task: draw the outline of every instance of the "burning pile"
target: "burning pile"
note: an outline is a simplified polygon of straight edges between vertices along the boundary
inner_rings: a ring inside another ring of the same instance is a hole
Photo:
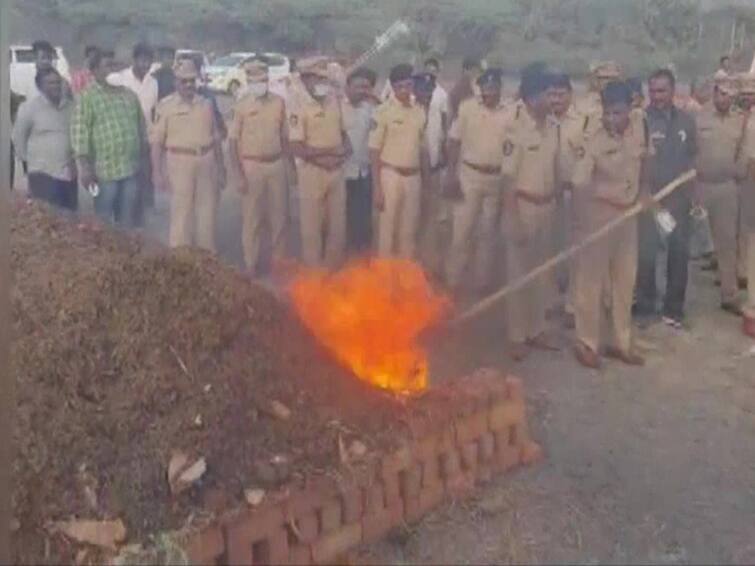
[[[392,259],[375,259],[370,261],[355,263],[336,273],[330,274],[320,271],[311,271],[301,274],[291,286],[290,293],[298,315],[318,340],[343,364],[361,379],[377,387],[401,394],[422,392],[427,386],[428,366],[426,351],[417,343],[420,333],[439,321],[448,310],[450,304],[447,298],[434,291],[421,268],[411,261]]]

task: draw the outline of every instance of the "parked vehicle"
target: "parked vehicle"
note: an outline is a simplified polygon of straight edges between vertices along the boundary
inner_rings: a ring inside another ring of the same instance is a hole
[[[264,56],[268,62],[271,90],[275,90],[277,84],[284,81],[290,76],[290,60],[284,55],[277,53],[248,53],[236,52],[220,58],[211,65],[212,74],[209,78],[209,87],[213,90],[235,96],[240,88],[246,86],[246,76],[242,66],[245,61],[256,56]]]
[[[207,68],[208,87],[213,91],[227,93],[234,96],[243,83],[239,80],[237,73],[231,72],[238,67],[241,63],[254,55],[254,53],[244,52],[235,52],[215,59]]]
[[[35,76],[36,76],[35,55],[30,45],[10,45],[10,86],[13,91],[28,98],[36,93]],[[55,67],[66,80],[70,81],[70,71],[68,62],[61,47],[56,47],[54,62]]]

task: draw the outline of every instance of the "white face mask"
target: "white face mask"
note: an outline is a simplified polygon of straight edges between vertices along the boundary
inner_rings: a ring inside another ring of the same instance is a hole
[[[319,83],[314,86],[313,90],[316,97],[327,97],[331,92],[331,88],[329,84],[325,83]]]
[[[264,82],[253,82],[248,84],[248,92],[253,96],[257,98],[263,97],[267,94],[268,90],[268,84]]]

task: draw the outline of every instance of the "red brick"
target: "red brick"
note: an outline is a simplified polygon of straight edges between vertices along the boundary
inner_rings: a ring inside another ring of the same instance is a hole
[[[286,522],[297,518],[302,515],[312,512],[324,505],[331,493],[327,490],[322,488],[322,486],[311,485],[302,489],[297,489],[291,492],[287,498],[281,504]]]
[[[524,400],[524,389],[522,380],[520,378],[512,376],[506,377],[507,393],[507,398],[514,400]]]
[[[506,445],[496,453],[495,466],[498,471],[505,472],[517,466],[520,461],[521,451],[518,447]]]
[[[437,485],[441,483],[440,466],[440,462],[439,455],[436,454],[434,457],[423,461],[422,466],[422,481],[421,483],[423,488],[429,488]]]
[[[365,505],[364,514],[372,514],[377,513],[385,509],[386,505],[385,493],[382,484],[376,483],[365,488]]]
[[[335,498],[324,505],[320,511],[319,517],[320,519],[320,533],[324,534],[328,534],[337,530],[342,526],[342,502],[340,498]]]
[[[493,470],[491,464],[484,464],[479,467],[477,471],[476,478],[478,483],[486,483],[491,481],[493,477]]]
[[[492,432],[487,432],[481,436],[479,440],[480,460],[482,462],[489,462],[492,460],[495,453],[495,438]]]
[[[457,443],[462,445],[478,439],[481,435],[488,431],[489,421],[489,410],[482,410],[476,412],[469,416],[456,421],[456,429]]]
[[[461,460],[463,469],[471,472],[475,472],[479,465],[479,446],[478,442],[469,442],[461,447]]]
[[[231,564],[248,564],[252,562],[252,548],[253,544],[266,539],[284,524],[284,517],[282,511],[279,507],[268,507],[263,510],[249,512],[233,519],[226,527],[228,560]]]
[[[200,565],[215,563],[225,550],[225,545],[222,533],[219,526],[214,526],[192,534],[183,546],[189,559],[190,563]]]
[[[427,513],[442,503],[445,495],[444,486],[440,483],[431,488],[421,490],[417,498],[405,501],[405,517],[408,522],[416,522],[423,518]]]
[[[306,566],[313,563],[312,550],[312,545],[301,545],[295,544],[290,549],[290,564],[298,566]]]
[[[543,457],[543,452],[540,445],[532,441],[529,441],[521,446],[520,457],[520,462],[525,465],[533,464],[539,462]]]
[[[448,451],[455,448],[457,444],[456,435],[456,427],[452,425],[448,425],[443,427],[438,433],[438,441],[437,450],[439,453]]]
[[[284,529],[280,529],[268,538],[268,550],[267,548],[268,559],[266,563],[274,565],[279,565],[290,564],[290,555],[288,537],[288,532]],[[257,562],[255,557],[255,564]]]
[[[400,491],[400,478],[404,471],[394,471],[388,472],[386,471],[382,477],[382,481],[386,503],[386,506],[401,498]]]
[[[418,463],[400,473],[400,492],[401,496],[404,500],[417,498],[419,495],[422,479],[422,467]]]
[[[328,564],[333,563],[340,556],[361,543],[362,539],[362,525],[358,523],[346,526],[334,532],[323,537],[312,545],[312,550],[313,562],[316,564]]]
[[[455,477],[461,472],[461,463],[460,456],[457,450],[451,450],[441,455],[440,460],[440,469],[442,477],[445,480]]]
[[[490,411],[489,426],[492,431],[502,430],[510,426],[522,423],[524,419],[525,413],[524,403],[520,401],[507,400],[498,403],[493,406]]]
[[[383,457],[382,462],[382,470],[383,476],[397,474],[398,472],[407,468],[412,464],[414,457],[411,447],[405,446]]]
[[[244,535],[241,529],[234,529],[228,531],[227,554],[228,563],[235,565],[249,565],[253,564],[252,551],[252,540]]]
[[[401,500],[398,501],[383,509],[377,512],[367,513],[362,519],[362,542],[368,544],[376,541],[380,539],[389,531],[403,522],[403,504]]]
[[[291,530],[297,541],[302,544],[309,544],[315,541],[319,534],[319,524],[317,514],[313,511],[311,512],[302,514],[291,520],[288,526]]]
[[[475,484],[475,475],[469,472],[463,472],[452,478],[445,481],[445,489],[449,496],[453,498],[462,498],[467,496],[474,490]]]
[[[360,520],[364,512],[365,500],[365,490],[360,487],[353,487],[347,489],[342,492],[343,510],[343,522],[346,524],[351,524]]]
[[[434,457],[437,457],[439,442],[439,435],[435,434],[431,434],[418,442],[413,449],[415,460],[425,461]]]

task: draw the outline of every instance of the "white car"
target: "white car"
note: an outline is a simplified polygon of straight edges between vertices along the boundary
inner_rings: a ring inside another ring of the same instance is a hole
[[[36,72],[35,57],[34,53],[30,45],[10,45],[10,86],[13,91],[26,97],[27,99],[36,94],[37,90],[35,83]],[[53,63],[59,72],[66,80],[70,82],[70,69],[62,48],[56,47],[55,57]]]
[[[242,66],[245,61],[256,56],[263,56],[268,62],[268,71],[271,91],[275,91],[279,84],[284,82],[290,75],[291,67],[289,58],[279,53],[242,53],[238,52],[218,59],[211,67],[216,69],[213,76],[209,76],[209,87],[213,90],[226,93],[235,97],[240,88],[246,86],[246,76]],[[223,61],[223,65],[218,65],[219,61]]]
[[[246,52],[234,52],[216,59],[207,67],[206,71],[209,87],[212,91],[227,93],[233,96],[238,90],[242,84],[234,71],[238,68],[241,63],[249,58],[254,56],[254,53]]]

